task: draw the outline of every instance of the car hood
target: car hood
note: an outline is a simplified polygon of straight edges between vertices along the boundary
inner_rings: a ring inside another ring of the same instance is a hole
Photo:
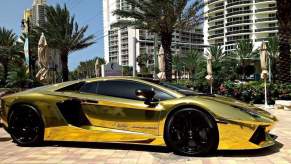
[[[253,105],[245,103],[241,101],[228,97],[221,96],[215,95],[208,96],[204,95],[199,95],[201,96],[190,96],[184,97],[189,100],[190,100],[195,103],[202,107],[209,110],[209,112],[213,114],[218,117],[228,119],[226,120],[230,120],[250,121],[255,121],[269,123],[277,121],[276,117],[272,115],[268,112]]]

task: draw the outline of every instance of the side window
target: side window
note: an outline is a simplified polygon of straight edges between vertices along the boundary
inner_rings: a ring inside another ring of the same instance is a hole
[[[103,95],[115,97],[130,99],[139,100],[136,96],[135,92],[136,92],[137,89],[150,89],[150,88],[144,85],[137,83],[129,81],[123,80],[113,80],[109,81],[103,81],[99,82],[98,88],[98,92],[96,93]]]
[[[97,91],[97,87],[98,83],[96,82],[92,82],[90,83],[86,83],[80,88],[80,92],[83,93],[95,93],[96,95]]]
[[[160,101],[172,99],[175,97],[171,95],[169,95],[169,94],[162,91],[158,89],[154,89],[155,93],[155,94],[154,98],[160,100]]]
[[[143,84],[138,82],[125,80],[112,80],[110,81],[104,81],[98,82],[98,89],[97,93],[101,95],[123,98],[136,100],[140,100],[140,99],[136,97],[136,90],[141,89],[145,89],[150,90],[154,89],[155,93],[156,93],[155,98],[161,100],[166,100],[171,99],[174,97],[158,89],[152,88],[151,86]]]
[[[62,92],[78,92],[80,89],[85,83],[86,82],[78,82],[80,83],[76,83],[62,88],[57,90],[57,91]]]

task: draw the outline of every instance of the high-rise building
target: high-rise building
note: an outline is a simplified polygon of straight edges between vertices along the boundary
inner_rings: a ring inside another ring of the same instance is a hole
[[[138,29],[134,29],[131,27],[121,29],[112,27],[112,24],[118,21],[121,18],[111,13],[117,9],[127,10],[131,10],[131,6],[127,4],[125,0],[103,0],[103,10],[104,39],[104,54],[106,62],[114,62],[124,66],[132,66],[134,57],[133,56],[133,43],[132,38],[136,37],[138,41],[136,45],[136,56],[139,56],[141,54],[146,54],[149,56],[153,56],[154,52],[154,34],[146,30]],[[189,50],[194,49],[198,49],[203,51],[203,36],[202,29],[194,29],[191,31],[180,31],[176,30],[173,34],[172,47],[172,54],[183,54],[188,53]],[[158,45],[162,44],[161,43],[158,38]],[[153,64],[152,62],[148,64]]]
[[[261,45],[262,41],[266,41],[270,37],[277,35],[278,29],[278,21],[276,17],[277,8],[276,7],[276,0],[204,0],[206,5],[204,11],[206,15],[204,26],[204,41],[205,45],[222,45],[227,53],[228,52],[234,49],[238,40],[247,39],[251,40],[254,44],[254,48],[258,48]]]
[[[40,26],[44,25],[45,21],[45,12],[46,0],[35,0],[33,1],[32,10],[32,17],[31,24],[34,26]]]
[[[22,33],[28,33],[28,27],[27,22],[31,20],[32,16],[32,12],[31,9],[26,9],[24,12],[22,22],[22,27],[23,25],[22,29]]]

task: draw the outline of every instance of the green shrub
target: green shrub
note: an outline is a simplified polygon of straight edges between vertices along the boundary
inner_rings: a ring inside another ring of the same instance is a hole
[[[265,100],[265,86],[263,81],[238,82],[234,82],[229,80],[224,82],[218,86],[214,86],[213,89],[213,93],[221,95],[226,96],[232,97],[245,102],[250,103],[259,104],[263,104]],[[271,84],[267,83],[267,96],[268,104],[274,104],[275,100],[291,100],[291,85],[281,84]],[[179,79],[178,84],[190,87],[197,91],[202,92],[209,92],[209,87],[206,80],[197,83],[197,81],[185,80],[180,80]]]

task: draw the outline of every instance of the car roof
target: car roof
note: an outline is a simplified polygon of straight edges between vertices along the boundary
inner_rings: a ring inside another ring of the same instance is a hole
[[[110,76],[108,77],[99,77],[95,78],[83,79],[83,81],[89,82],[93,81],[102,80],[111,80],[118,79],[133,80],[141,80],[157,83],[161,81],[158,79],[151,78],[145,77],[140,77],[124,76]]]

